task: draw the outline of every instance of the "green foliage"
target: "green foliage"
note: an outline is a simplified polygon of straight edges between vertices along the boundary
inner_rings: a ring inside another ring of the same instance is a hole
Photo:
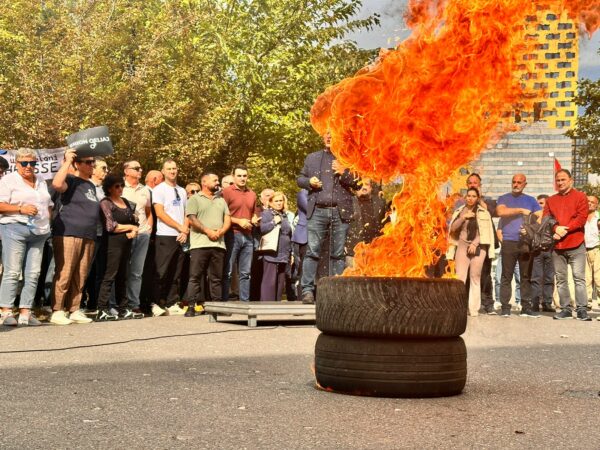
[[[575,100],[578,105],[585,108],[585,113],[578,118],[576,127],[566,134],[574,139],[576,137],[585,140],[585,145],[581,147],[580,152],[581,156],[589,163],[591,172],[596,173],[600,173],[600,80],[594,82],[588,79],[580,80],[578,88],[578,95]]]
[[[358,70],[374,57],[374,53],[360,50],[352,43],[343,40],[347,32],[375,27],[379,18],[354,19],[362,0],[83,0],[46,0],[42,2],[16,0],[0,4],[0,147],[54,147],[64,145],[64,137],[78,129],[101,124],[109,125],[116,149],[112,164],[131,158],[139,159],[147,168],[156,168],[165,157],[175,157],[182,169],[182,182],[197,179],[206,168],[224,175],[234,163],[247,162],[251,168],[252,186],[257,190],[269,186],[295,193],[295,179],[305,155],[322,145],[309,124],[309,110],[316,96],[330,85]]]
[[[600,184],[593,185],[589,183],[583,186],[579,189],[586,193],[586,195],[592,195],[598,197],[596,198],[600,198]]]

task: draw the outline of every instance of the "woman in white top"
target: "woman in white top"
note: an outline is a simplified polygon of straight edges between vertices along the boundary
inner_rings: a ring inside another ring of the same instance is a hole
[[[41,325],[31,312],[41,268],[44,244],[50,234],[50,212],[53,205],[46,183],[41,176],[34,173],[38,158],[34,150],[28,149],[19,149],[16,153],[16,171],[6,175],[0,180],[0,231],[3,246],[2,261],[4,269],[0,292],[1,323],[8,326],[25,325]],[[24,283],[20,298],[18,322],[12,312],[17,293],[20,275],[23,270]]]

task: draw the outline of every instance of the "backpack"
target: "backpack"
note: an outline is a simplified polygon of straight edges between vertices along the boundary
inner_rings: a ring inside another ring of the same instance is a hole
[[[542,218],[541,223],[537,223],[537,216],[532,214],[523,220],[522,228],[525,232],[525,234],[521,234],[521,241],[529,248],[529,252],[534,252],[547,251],[552,249],[555,242],[554,237],[554,227],[559,223],[551,216],[546,216]]]

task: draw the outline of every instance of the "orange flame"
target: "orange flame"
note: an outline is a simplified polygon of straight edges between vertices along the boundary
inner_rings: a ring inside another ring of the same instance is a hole
[[[509,131],[510,110],[532,103],[532,94],[524,92],[520,79],[523,70],[524,56],[535,43],[526,37],[526,18],[534,15],[539,7],[558,12],[565,8],[573,18],[577,16],[590,34],[600,25],[600,0],[546,0],[541,6],[537,2],[517,0],[410,0],[406,20],[414,33],[393,51],[382,51],[377,62],[326,90],[316,101],[311,111],[311,123],[319,134],[331,131],[333,152],[343,165],[365,177],[388,182],[402,175],[404,191],[394,197],[392,219],[383,230],[383,235],[368,245],[360,244],[356,247],[354,268],[346,270],[345,275],[384,276],[424,276],[426,266],[434,264],[447,247],[446,222],[447,207],[438,197],[439,188],[460,167],[474,160],[483,148]]]

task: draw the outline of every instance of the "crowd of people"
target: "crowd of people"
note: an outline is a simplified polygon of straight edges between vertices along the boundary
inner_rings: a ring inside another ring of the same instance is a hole
[[[573,319],[573,309],[577,320],[591,321],[588,311],[592,308],[594,290],[597,299],[600,289],[600,252],[598,198],[573,188],[573,179],[569,171],[563,169],[555,173],[556,194],[531,196],[524,193],[528,181],[523,173],[512,176],[511,191],[495,200],[481,196],[481,177],[474,173],[467,178],[467,192],[465,198],[458,201],[449,223],[450,248],[446,258],[454,261],[457,276],[466,283],[469,293],[469,315],[474,316],[481,314],[498,314],[493,304],[500,303],[500,317],[510,317],[513,279],[515,283],[514,295],[521,316],[535,318],[542,312],[555,313],[554,320]],[[538,224],[537,230],[547,227],[551,245],[547,247],[534,247],[526,237],[531,223]],[[492,277],[492,261],[496,256],[496,288],[494,301]],[[554,306],[554,296],[558,297],[559,313]],[[574,296],[570,292],[570,278],[574,286]]]
[[[297,179],[296,212],[289,211],[286,193],[265,188],[258,196],[249,186],[249,170],[241,164],[221,178],[210,170],[202,174],[199,181],[178,186],[178,164],[172,159],[165,160],[160,170],[150,170],[143,179],[144,169],[137,160],[126,161],[119,170],[109,174],[107,162],[100,158],[78,156],[74,150],[67,149],[60,169],[48,183],[36,172],[37,152],[21,148],[15,154],[16,170],[0,178],[0,229],[3,271],[0,289],[1,322],[6,326],[41,325],[33,310],[34,305],[51,307],[50,323],[64,325],[171,315],[193,317],[202,312],[205,301],[265,301],[298,300],[311,305],[316,299],[316,281],[322,275],[340,275],[352,261],[354,246],[359,242],[368,242],[379,235],[386,219],[386,204],[379,186],[370,180],[360,180],[341,166],[330,150],[330,136],[324,136],[325,149],[309,154]],[[449,250],[439,265],[453,259],[456,276],[467,285],[469,315],[496,314],[491,261],[498,256],[495,299],[502,317],[510,317],[513,277],[521,316],[538,317],[540,311],[554,312],[553,295],[557,290],[561,310],[553,318],[572,319],[575,304],[577,319],[587,321],[592,292],[600,283],[600,256],[598,199],[574,189],[569,171],[556,172],[557,195],[532,197],[523,192],[527,184],[525,175],[514,174],[511,191],[494,201],[481,195],[481,177],[474,173],[467,178],[467,192],[451,207],[448,222]],[[553,248],[534,252],[523,243],[524,222],[553,216]],[[571,298],[568,277],[570,265],[575,287],[575,303]]]

